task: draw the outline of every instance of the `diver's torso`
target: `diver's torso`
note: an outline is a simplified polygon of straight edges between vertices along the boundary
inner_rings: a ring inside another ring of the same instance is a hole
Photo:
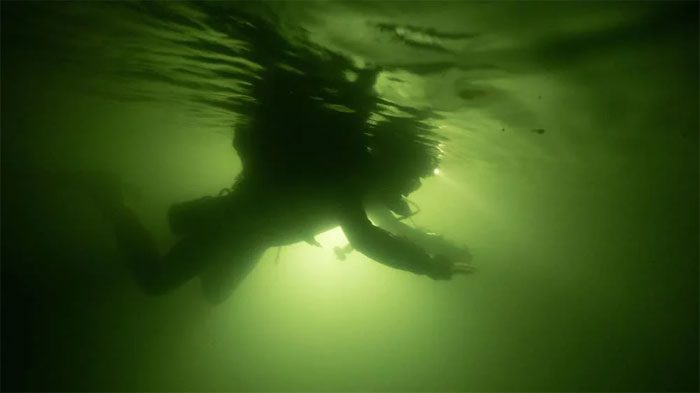
[[[248,195],[245,209],[250,210],[251,226],[251,230],[257,231],[263,241],[270,247],[286,245],[302,241],[311,240],[314,235],[321,233],[338,225],[338,214],[343,196],[341,189],[300,183],[274,184],[258,184],[243,192]]]

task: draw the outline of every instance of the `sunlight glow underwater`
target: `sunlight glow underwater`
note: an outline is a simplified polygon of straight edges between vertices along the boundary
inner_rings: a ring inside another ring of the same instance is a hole
[[[3,313],[9,310],[8,350],[3,349],[3,373],[19,387],[35,391],[681,391],[697,390],[697,81],[697,5],[553,3],[529,7],[471,3],[330,3],[275,7],[295,25],[308,27],[317,42],[352,57],[362,69],[364,62],[388,65],[374,87],[381,97],[408,107],[437,108],[442,118],[426,120],[446,138],[442,163],[409,198],[421,210],[409,222],[473,250],[478,273],[442,283],[388,267],[352,250],[342,260],[336,251],[348,242],[339,226],[315,237],[321,247],[303,243],[268,250],[231,298],[213,309],[201,301],[199,279],[168,296],[148,299],[137,290],[124,271],[105,225],[75,204],[63,210],[59,193],[17,199],[14,227],[3,227],[4,236],[19,235],[19,241],[5,243],[15,251],[3,261],[31,262],[8,281],[15,303],[3,292]],[[231,146],[232,127],[239,118],[218,106],[240,93],[239,85],[222,83],[221,76],[241,59],[193,48],[204,42],[233,48],[241,45],[217,30],[159,20],[165,14],[142,15],[115,3],[50,6],[3,3],[3,133],[4,204],[23,179],[8,177],[5,162],[49,168],[79,168],[113,171],[134,185],[142,197],[125,196],[159,241],[170,241],[165,211],[174,203],[217,193],[230,185],[242,166]],[[412,25],[472,33],[454,53],[455,68],[424,74],[412,62],[440,65],[452,55],[415,46],[429,42]],[[134,71],[154,72],[166,78],[143,81]],[[390,32],[377,31],[374,21],[398,26]],[[190,8],[186,3],[170,3],[175,8]]]

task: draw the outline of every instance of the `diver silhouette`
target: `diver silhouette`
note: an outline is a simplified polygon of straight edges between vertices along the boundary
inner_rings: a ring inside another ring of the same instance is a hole
[[[432,113],[404,107],[379,98],[373,89],[381,69],[369,66],[359,67],[344,57],[306,41],[301,45],[282,37],[267,20],[242,13],[222,12],[212,3],[198,3],[209,16],[209,24],[250,43],[245,59],[260,66],[254,78],[243,72],[232,77],[246,81],[250,87],[246,99],[232,100],[224,106],[240,116],[235,128],[233,146],[240,156],[243,168],[232,187],[219,194],[173,205],[168,212],[171,231],[181,239],[163,254],[158,250],[146,229],[115,192],[104,192],[96,198],[112,223],[118,244],[137,283],[148,293],[164,293],[196,277],[200,277],[205,298],[214,304],[225,300],[268,248],[304,241],[317,245],[314,235],[340,225],[350,244],[342,253],[354,249],[382,264],[439,280],[472,271],[466,249],[453,246],[439,237],[405,225],[399,220],[413,213],[405,197],[420,187],[420,179],[432,174],[439,161],[439,139],[424,122]],[[404,112],[403,116],[382,115],[378,108],[391,107]],[[367,210],[372,211],[378,226],[369,219]],[[226,51],[229,49],[206,47],[210,50]]]

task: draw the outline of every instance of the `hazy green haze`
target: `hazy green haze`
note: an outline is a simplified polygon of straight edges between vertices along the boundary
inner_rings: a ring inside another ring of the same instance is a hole
[[[471,249],[478,272],[442,283],[389,268],[356,253],[337,261],[332,248],[346,243],[339,228],[317,237],[322,249],[303,243],[268,251],[231,299],[216,307],[202,301],[196,280],[168,296],[148,297],[140,292],[124,268],[109,225],[88,197],[49,178],[38,183],[26,173],[85,170],[108,171],[123,179],[125,197],[164,248],[173,241],[165,217],[170,204],[220,192],[231,184],[242,166],[231,144],[237,116],[217,105],[241,92],[236,79],[223,79],[220,72],[238,61],[187,44],[194,42],[236,47],[236,39],[211,27],[196,6],[185,3],[1,2],[2,20],[2,390],[67,391],[698,391],[698,6],[696,2],[305,2],[216,3],[221,7],[243,8],[270,19],[290,41],[304,34],[315,44],[346,56],[358,64],[380,65],[385,69],[374,87],[379,95],[402,105],[432,109],[443,116],[433,124],[447,140],[440,172],[410,197],[422,209],[413,222]]]

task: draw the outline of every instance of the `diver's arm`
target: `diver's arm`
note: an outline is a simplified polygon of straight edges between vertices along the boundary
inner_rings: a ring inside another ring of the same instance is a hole
[[[412,272],[418,274],[424,274],[434,279],[450,279],[453,273],[459,272],[459,268],[446,257],[442,256],[433,257],[420,247],[404,238],[396,236],[372,224],[369,220],[361,203],[357,202],[348,202],[343,205],[340,215],[340,224],[346,236],[354,248],[369,257],[381,263],[395,268]]]
[[[388,208],[382,205],[379,206],[373,205],[367,209],[372,220],[377,226],[390,232],[405,237],[432,254],[445,255],[456,261],[467,263],[471,261],[471,255],[467,247],[455,245],[437,234],[427,232],[418,228],[407,225],[396,217]]]

